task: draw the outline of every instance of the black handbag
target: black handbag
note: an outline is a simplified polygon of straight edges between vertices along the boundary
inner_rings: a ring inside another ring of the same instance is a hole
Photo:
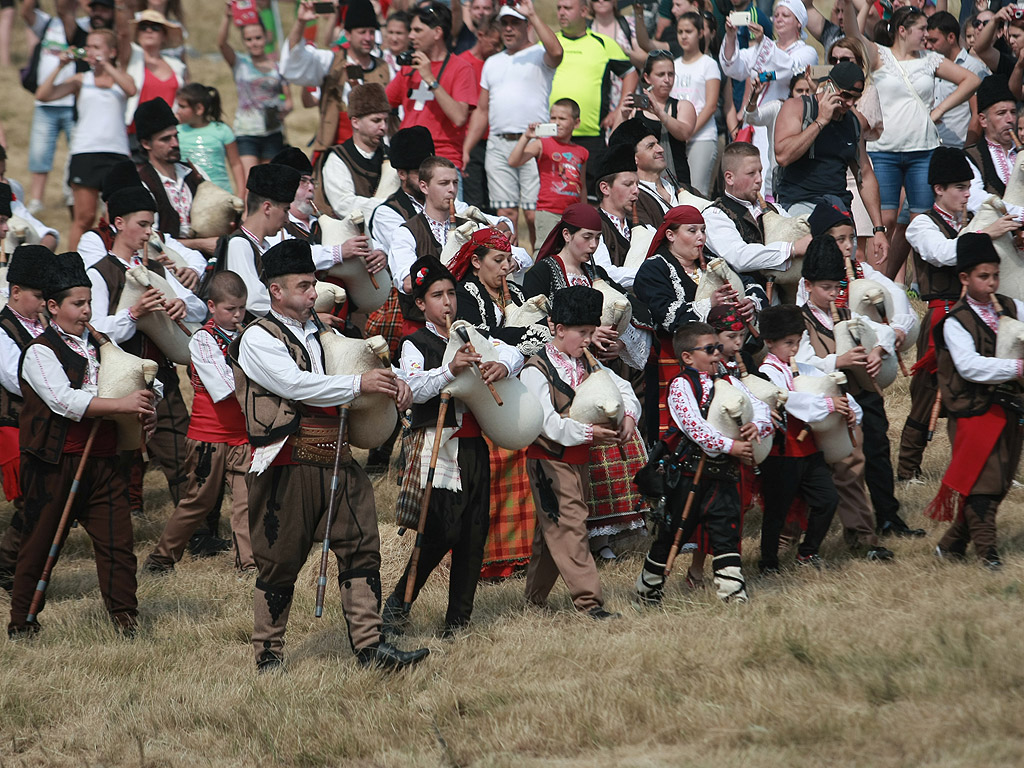
[[[670,492],[678,486],[681,476],[682,463],[688,451],[689,442],[685,440],[681,441],[679,449],[673,452],[665,441],[660,440],[650,449],[648,461],[634,476],[633,481],[640,493],[646,497],[657,498],[668,496]]]

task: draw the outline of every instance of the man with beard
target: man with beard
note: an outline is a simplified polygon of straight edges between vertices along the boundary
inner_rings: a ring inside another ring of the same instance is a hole
[[[383,87],[375,83],[354,86],[349,96],[348,113],[352,128],[351,138],[321,154],[317,161],[314,177],[320,182],[314,184],[316,206],[322,211],[332,210],[336,217],[343,218],[354,210],[369,211],[377,201],[373,199],[378,190],[384,157],[383,138],[386,132],[390,107]]]
[[[203,177],[190,163],[182,163],[177,132],[178,122],[171,107],[160,97],[141,103],[135,113],[136,134],[147,159],[138,168],[140,178],[156,199],[159,229],[189,247],[212,256],[218,238],[190,238],[191,207],[196,190]]]

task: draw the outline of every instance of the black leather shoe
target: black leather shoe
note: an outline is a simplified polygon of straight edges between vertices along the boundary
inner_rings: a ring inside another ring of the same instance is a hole
[[[600,606],[596,606],[588,611],[588,615],[595,620],[616,619],[621,618],[621,614],[610,612]]]
[[[983,567],[990,571],[998,571],[1002,569],[1003,564],[997,553],[991,553],[981,559]]]
[[[903,538],[915,538],[926,536],[926,530],[918,528],[916,529],[910,528],[900,517],[896,516],[893,519],[884,521],[879,527],[877,531],[879,535],[886,536],[892,535]]]
[[[257,668],[257,672],[261,674],[276,671],[282,668],[283,664],[283,657],[270,650],[264,650],[256,662]]]
[[[360,665],[364,667],[375,667],[390,670],[398,670],[416,664],[428,656],[430,652],[428,648],[422,648],[411,651],[402,651],[385,641],[381,641],[374,645],[360,650],[356,652],[356,657]]]
[[[886,547],[880,546],[876,546],[868,549],[865,555],[866,559],[870,561],[891,561],[894,557],[894,553]]]
[[[409,613],[403,609],[403,604],[401,600],[392,595],[385,602],[381,611],[381,616],[383,624],[382,630],[385,634],[395,636],[400,636],[404,635],[409,623]]]
[[[206,558],[215,556],[224,552],[230,551],[232,544],[230,540],[220,538],[208,533],[200,533],[192,536],[188,544],[188,550],[195,558]]]
[[[8,629],[8,637],[12,640],[20,640],[31,639],[38,635],[41,630],[41,625],[37,622],[29,622],[22,626]]]

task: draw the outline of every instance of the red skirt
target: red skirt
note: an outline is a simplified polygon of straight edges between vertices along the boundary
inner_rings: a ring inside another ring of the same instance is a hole
[[[624,462],[618,446],[591,446],[590,451],[590,472],[591,494],[588,504],[590,513],[586,521],[589,537],[612,535],[620,532],[644,527],[644,500],[631,480],[647,461],[647,451],[638,433],[634,432],[633,437],[620,448],[625,454]]]
[[[490,496],[490,524],[481,573],[482,578],[500,578],[512,575],[517,566],[524,566],[530,559],[535,528],[535,504],[526,471],[526,450],[510,451],[499,447],[484,435],[489,450],[491,479]]]

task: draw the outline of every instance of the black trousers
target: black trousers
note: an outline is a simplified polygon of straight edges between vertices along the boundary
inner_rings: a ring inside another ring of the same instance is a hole
[[[596,136],[573,136],[573,142],[588,150],[588,159],[586,165],[586,177],[588,201],[596,203],[596,173],[608,148],[605,139],[602,135]]]
[[[431,573],[448,552],[452,552],[449,587],[449,597],[445,625],[449,627],[463,626],[470,621],[475,594],[480,575],[489,526],[490,472],[489,453],[486,441],[481,437],[459,438],[458,457],[462,486],[462,492],[433,489],[427,515],[413,592],[413,602]],[[388,601],[404,601],[410,565],[408,563]]]
[[[738,552],[741,533],[740,526],[741,520],[740,501],[737,481],[709,477],[705,475],[697,488],[689,517],[683,525],[680,541],[685,542],[690,539],[698,525],[702,524],[710,540],[712,550],[716,556]],[[682,484],[668,501],[671,506],[670,525],[658,525],[648,557],[650,563],[662,566],[666,564],[676,530],[680,525],[681,518],[690,486],[689,482]]]
[[[764,507],[762,526],[760,567],[777,567],[780,536],[790,507],[797,496],[802,497],[808,508],[808,528],[797,550],[800,555],[816,555],[827,533],[838,504],[838,495],[822,452],[805,457],[770,456],[761,464],[762,476],[773,480],[762,484]]]
[[[463,199],[469,205],[473,205],[485,212],[493,212],[490,207],[487,179],[485,168],[486,144],[486,139],[478,142],[470,153],[468,165],[463,170]]]
[[[901,434],[898,462],[898,474],[901,479],[910,479],[919,475],[924,451],[927,445],[927,432],[938,389],[936,374],[919,371],[911,377],[910,386],[911,407]]]
[[[865,480],[878,525],[894,518],[899,514],[900,506],[894,495],[894,473],[891,460],[891,450],[888,435],[889,424],[885,411],[883,398],[875,392],[864,391],[856,396],[856,400],[863,410],[862,428],[864,441],[865,469]]]

